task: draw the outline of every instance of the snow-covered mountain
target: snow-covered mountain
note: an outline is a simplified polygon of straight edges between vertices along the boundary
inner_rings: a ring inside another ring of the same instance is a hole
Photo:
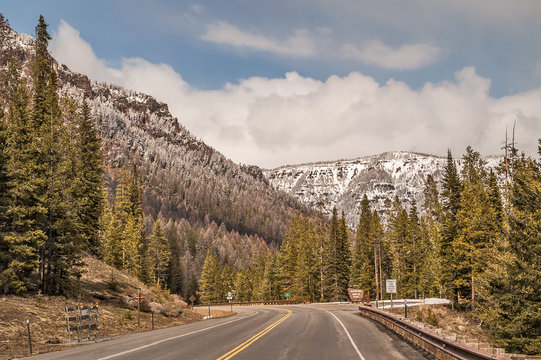
[[[437,182],[441,179],[447,159],[443,157],[409,152],[388,152],[379,155],[363,157],[350,160],[343,160],[281,167],[271,170],[264,170],[264,175],[273,187],[291,194],[304,204],[320,210],[325,214],[330,214],[335,206],[339,211],[344,211],[348,225],[356,229],[360,213],[360,206],[362,198],[366,194],[373,208],[384,216],[396,195],[408,208],[415,199],[419,207],[424,201],[423,189],[426,176],[431,174]],[[485,159],[489,167],[495,167],[501,159],[497,157],[489,157]],[[459,168],[461,161],[457,160]]]

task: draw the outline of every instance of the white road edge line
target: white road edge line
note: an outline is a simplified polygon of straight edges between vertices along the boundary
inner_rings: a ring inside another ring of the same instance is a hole
[[[187,333],[164,339],[158,341],[125,351],[97,359],[99,360],[105,360],[110,359],[127,354],[147,348],[161,343],[179,338],[197,333],[228,324],[244,319],[248,318],[257,314],[259,311],[254,311],[256,312],[251,315],[239,318],[219,324],[215,325],[202,329],[197,330]]]
[[[358,355],[361,360],[366,360],[363,356],[359,350],[357,346],[353,340],[350,334],[343,323],[342,322],[336,315],[329,311],[324,309],[321,309],[332,315],[340,324],[346,333],[351,343]]]

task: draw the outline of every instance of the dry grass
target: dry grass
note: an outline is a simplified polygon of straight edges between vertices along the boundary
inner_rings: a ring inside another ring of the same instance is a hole
[[[451,310],[449,306],[443,305],[421,305],[423,306],[408,307],[408,319],[415,320],[430,325],[438,327],[456,334],[461,337],[465,337],[471,339],[476,339],[480,342],[489,343],[489,335],[469,313]],[[404,308],[395,308],[392,312],[398,315],[404,316]]]
[[[161,311],[155,314],[154,324],[156,329],[202,320],[203,316],[197,311],[191,311],[179,297],[157,288],[149,288],[128,274],[115,270],[89,255],[85,255],[85,273],[79,281],[74,281],[68,293],[69,297],[54,297],[31,295],[25,297],[9,296],[0,297],[0,360],[29,355],[26,320],[29,319],[34,354],[59,350],[74,345],[67,345],[68,337],[66,326],[65,307],[74,307],[80,302],[86,305],[99,302],[99,337],[110,337],[118,335],[150,330],[152,326],[152,313],[150,312],[151,302],[159,303]],[[145,294],[145,300],[141,307],[140,320],[140,327],[137,326],[137,317],[136,302],[128,299],[137,293],[137,287]],[[217,310],[211,314],[216,317],[230,315],[229,312]]]

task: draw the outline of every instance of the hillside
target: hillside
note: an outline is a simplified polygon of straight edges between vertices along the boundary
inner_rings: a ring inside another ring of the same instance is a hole
[[[206,251],[214,249],[235,268],[242,268],[251,263],[263,252],[273,251],[278,248],[292,216],[299,213],[312,214],[309,209],[284,192],[277,191],[266,181],[260,169],[254,166],[239,166],[189,133],[177,118],[171,115],[166,104],[158,102],[153,97],[113,85],[96,82],[81,74],[75,73],[48,55],[52,67],[58,78],[58,92],[61,97],[71,97],[80,105],[84,98],[90,107],[91,117],[103,142],[106,172],[105,177],[110,199],[115,192],[121,168],[130,169],[135,165],[143,183],[143,206],[147,236],[158,217],[165,226],[169,242],[178,244],[177,263],[182,263],[182,290],[174,289],[186,297],[189,285],[192,293],[201,272]],[[32,72],[34,38],[27,35],[17,33],[7,26],[2,28],[0,64],[5,71],[8,66],[8,57],[15,59],[19,71],[23,78],[29,79]],[[6,105],[4,94],[0,92],[0,104],[4,109]]]
[[[110,84],[98,83],[81,74],[74,73],[51,57],[59,79],[59,94],[73,97],[80,102],[84,97],[88,102],[98,130],[103,139],[109,176],[114,179],[117,175],[115,169],[125,165],[135,163],[142,174],[146,185],[145,200],[145,214],[155,217],[159,214],[168,219],[187,219],[191,224],[205,220],[225,225],[228,230],[249,235],[258,235],[268,243],[279,244],[290,216],[294,213],[305,209],[292,198],[273,189],[265,180],[257,167],[237,165],[217,151],[196,138],[185,129],[179,120],[171,115],[166,104],[156,101],[153,97]],[[23,75],[28,75],[32,58],[32,46],[33,40],[30,36],[10,31],[7,35],[12,46],[2,49],[4,57],[9,51],[18,61]]]
[[[357,227],[363,195],[367,195],[372,207],[384,216],[386,211],[390,209],[391,203],[396,195],[407,208],[416,200],[418,207],[424,202],[423,187],[427,175],[432,175],[436,181],[441,180],[443,168],[447,160],[443,157],[409,152],[388,152],[382,154],[347,160],[286,166],[264,171],[265,176],[274,188],[285,192],[295,197],[305,205],[321,210],[325,214],[331,214],[333,206],[345,213],[348,224],[353,228]],[[490,168],[495,168],[501,159],[496,157],[485,158]],[[458,163],[460,169],[460,154],[454,154],[459,158]]]
[[[88,305],[99,303],[99,337],[104,339],[119,335],[148,330],[152,328],[152,310],[154,310],[154,328],[163,328],[202,320],[203,316],[187,308],[187,304],[176,295],[171,295],[167,292],[148,287],[136,279],[103,263],[91,255],[85,254],[84,259],[83,275],[79,281],[74,280],[68,297],[53,297],[37,295],[29,295],[25,297],[9,296],[0,296],[0,359],[27,356],[28,350],[26,320],[30,320],[33,350],[33,354],[60,350],[67,347],[68,340],[64,308],[76,306],[78,302]],[[138,287],[146,297],[141,307],[140,327],[137,326],[137,317],[136,302],[131,299],[137,292]],[[224,316],[217,313],[212,316]]]

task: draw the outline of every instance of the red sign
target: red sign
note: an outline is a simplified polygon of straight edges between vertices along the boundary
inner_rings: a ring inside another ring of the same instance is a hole
[[[140,293],[138,297],[138,295],[135,295],[133,298],[133,300],[137,301],[138,300],[141,304],[145,299],[145,295],[142,293]]]
[[[194,295],[191,295],[189,298],[189,300],[193,303],[196,299]]]

